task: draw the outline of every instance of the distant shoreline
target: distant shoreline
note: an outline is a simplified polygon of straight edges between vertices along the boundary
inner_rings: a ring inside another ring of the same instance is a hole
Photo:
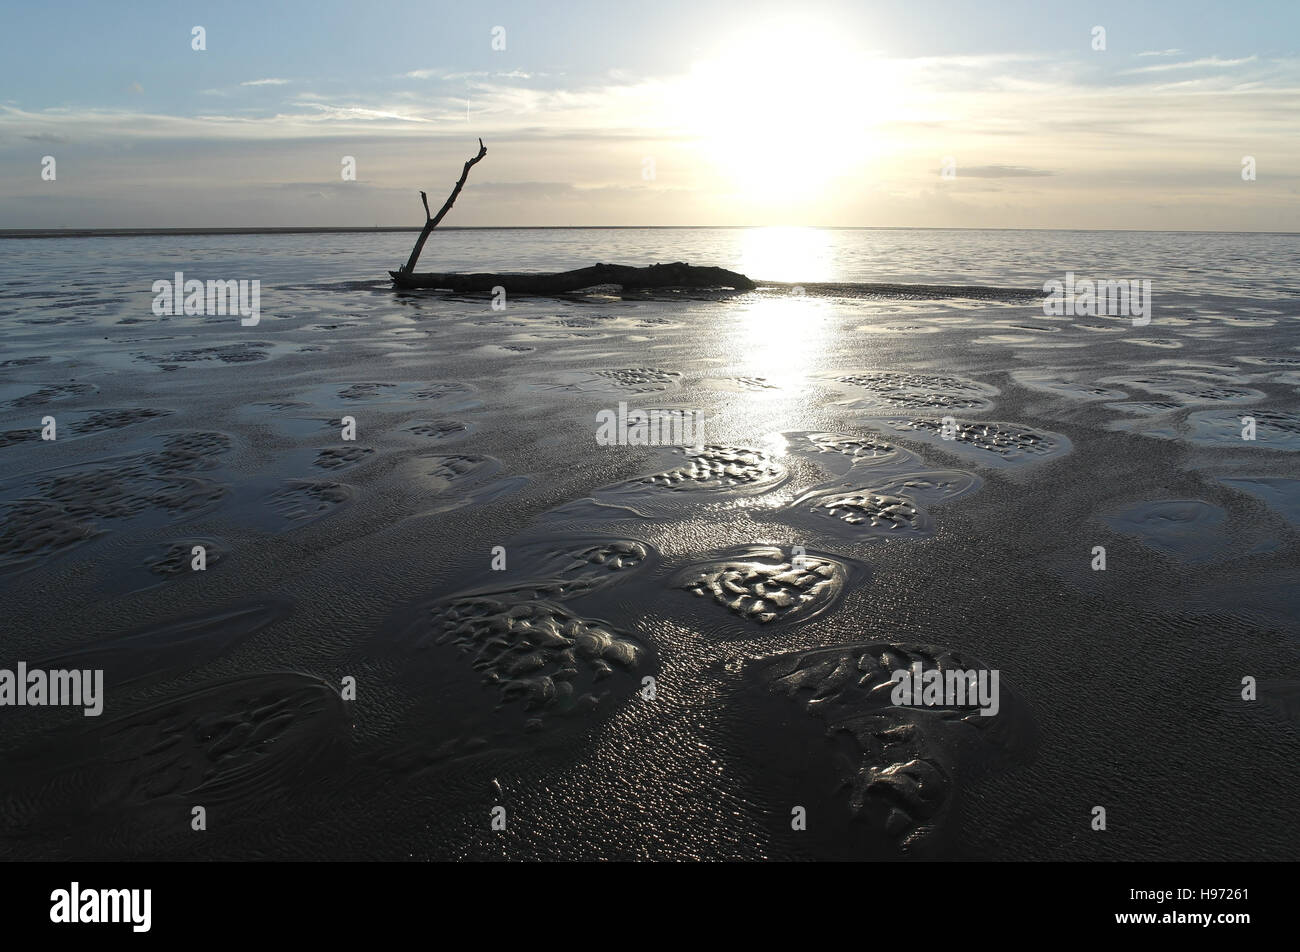
[[[176,228],[101,228],[31,229],[0,229],[0,238],[122,237],[292,234],[419,232],[420,226],[349,227],[291,227]]]
[[[807,228],[838,231],[857,230],[890,231],[970,231],[1183,234],[1297,235],[1300,231],[1256,231],[1109,229],[878,226],[819,226],[705,225],[688,226],[656,225],[575,225],[553,226],[528,225],[524,226],[439,226],[444,231],[573,230],[739,230],[770,227]],[[421,230],[421,226],[333,226],[329,227],[285,226],[281,227],[170,228],[69,228],[47,229],[0,229],[0,239],[198,236],[249,235],[416,233]]]

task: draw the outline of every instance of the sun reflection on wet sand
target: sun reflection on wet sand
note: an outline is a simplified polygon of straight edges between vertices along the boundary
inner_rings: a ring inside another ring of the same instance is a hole
[[[806,386],[810,372],[820,368],[830,328],[837,318],[829,301],[808,296],[800,285],[785,291],[773,289],[749,297],[738,311],[734,326],[736,335],[729,349],[737,358],[737,370],[749,377],[760,379],[786,394]],[[831,274],[831,247],[825,232],[807,228],[772,227],[746,230],[742,244],[742,259],[745,273],[770,281],[797,280],[826,280]]]
[[[736,356],[736,369],[750,377],[764,379],[768,384],[788,390],[804,386],[810,374],[822,368],[822,357],[836,319],[832,304],[828,301],[795,294],[757,298],[740,309],[734,325],[735,338],[730,349]]]
[[[802,227],[765,227],[745,230],[741,241],[741,272],[758,281],[831,281],[835,274],[833,257],[834,247],[830,234],[826,230]]]
[[[728,373],[750,384],[735,392],[723,416],[744,432],[757,424],[769,433],[803,428],[815,406],[809,403],[809,393],[819,385],[813,376],[824,369],[826,350],[837,339],[841,318],[830,301],[793,293],[776,292],[776,296],[757,294],[739,306],[733,320],[728,322],[725,350],[729,358]],[[731,428],[719,420],[725,430]]]

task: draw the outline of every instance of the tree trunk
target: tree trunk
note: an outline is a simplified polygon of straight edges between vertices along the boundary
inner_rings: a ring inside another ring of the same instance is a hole
[[[493,292],[497,287],[504,288],[507,294],[536,295],[551,295],[567,293],[599,285],[618,285],[627,290],[681,288],[732,288],[738,290],[752,290],[756,285],[745,275],[715,267],[695,267],[681,262],[640,267],[605,264],[559,273],[414,273],[407,271],[389,272],[398,287],[440,289],[458,292]]]

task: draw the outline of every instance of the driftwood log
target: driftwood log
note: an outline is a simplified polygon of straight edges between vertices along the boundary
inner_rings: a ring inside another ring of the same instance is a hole
[[[641,267],[605,264],[557,273],[420,273],[390,272],[396,287],[440,289],[458,292],[493,292],[498,286],[509,294],[534,295],[562,294],[600,285],[619,285],[625,290],[687,288],[731,288],[737,290],[752,290],[756,285],[745,275],[715,267],[699,267],[679,262]]]
[[[744,275],[715,267],[696,267],[682,262],[639,267],[605,264],[558,273],[417,273],[414,269],[429,235],[448,213],[466,183],[471,168],[485,157],[487,151],[480,137],[478,153],[464,164],[463,170],[450,195],[436,216],[430,214],[426,192],[419,192],[426,215],[426,222],[405,265],[397,271],[389,272],[396,287],[450,290],[456,292],[492,292],[501,287],[509,294],[556,295],[601,285],[618,285],[627,290],[688,288],[692,289],[729,288],[741,291],[755,289],[755,284]]]

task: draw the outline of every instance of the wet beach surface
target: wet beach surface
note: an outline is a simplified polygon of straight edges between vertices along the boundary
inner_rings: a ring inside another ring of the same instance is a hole
[[[349,236],[14,240],[0,293],[0,594],[6,602],[2,667],[103,668],[106,710],[6,707],[0,715],[0,854],[7,858],[400,859],[1292,859],[1300,750],[1300,298],[1294,285],[1296,237],[1275,240],[1229,274],[1189,274],[1149,260],[1160,294],[1149,326],[1118,317],[1047,317],[1033,289],[1067,269],[938,263],[928,278],[901,269],[877,281],[945,286],[912,293],[867,285],[851,267],[776,273],[755,293],[510,299],[393,292],[381,276],[410,238]],[[154,316],[149,285],[178,269],[195,278],[261,277],[261,318]],[[919,663],[923,669],[998,669],[1000,711],[891,705],[889,672]],[[630,407],[702,412],[700,448],[599,445],[597,413]],[[1121,251],[1096,251],[1097,271],[1115,267]],[[190,829],[193,806],[206,807],[207,831]],[[1258,701],[1241,700],[1245,676],[1258,679]],[[1106,807],[1108,830],[1089,829],[1096,805]],[[189,568],[194,545],[207,550],[206,571]],[[39,439],[44,416],[57,420],[57,440]],[[791,830],[792,808],[806,809],[807,830]],[[506,830],[491,829],[493,807],[506,808]]]

